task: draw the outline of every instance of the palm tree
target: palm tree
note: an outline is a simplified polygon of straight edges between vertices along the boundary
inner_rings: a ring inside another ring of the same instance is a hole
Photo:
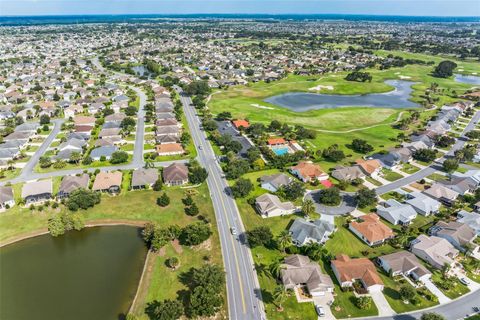
[[[301,209],[305,216],[305,218],[309,218],[315,211],[315,207],[314,202],[310,199],[306,199],[308,200],[304,200],[302,204],[302,208]]]
[[[74,164],[78,164],[81,159],[82,159],[82,155],[78,152],[72,152],[70,156],[70,161],[76,163]]]
[[[282,305],[287,297],[287,294],[284,286],[283,285],[279,285],[274,289],[273,296],[274,302],[277,307],[278,312],[279,311],[283,311],[283,307]]]
[[[279,236],[277,240],[278,246],[279,244],[280,249],[282,249],[283,253],[285,253],[285,249],[291,245],[292,243],[292,238],[288,230],[283,230]]]
[[[269,266],[269,272],[272,277],[276,279],[279,278],[280,274],[281,269],[282,271],[283,266],[280,260],[279,260],[272,262]]]

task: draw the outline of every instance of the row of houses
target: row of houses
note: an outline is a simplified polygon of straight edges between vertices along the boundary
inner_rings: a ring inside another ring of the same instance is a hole
[[[41,125],[37,122],[27,122],[19,125],[14,128],[13,132],[4,137],[3,138],[3,143],[0,144],[0,167],[4,167],[8,166],[8,162],[14,160],[18,159],[21,155],[22,151],[26,149],[29,144],[34,138],[38,137],[38,131]]]

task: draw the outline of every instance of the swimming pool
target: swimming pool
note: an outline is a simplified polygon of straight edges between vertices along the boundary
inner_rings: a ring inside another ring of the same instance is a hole
[[[280,156],[288,153],[289,152],[289,148],[287,147],[272,147],[272,151],[277,155]]]

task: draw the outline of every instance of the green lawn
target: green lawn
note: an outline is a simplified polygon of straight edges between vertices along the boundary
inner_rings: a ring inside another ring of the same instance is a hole
[[[383,178],[387,180],[392,182],[400,179],[404,177],[400,174],[391,170],[384,168],[382,170],[382,174]]]
[[[469,292],[470,291],[467,286],[463,285],[457,278],[454,278],[453,282],[454,284],[447,290],[444,289],[437,285],[438,288],[449,298],[453,300]],[[440,271],[436,270],[435,270],[432,275],[432,280],[435,284],[443,282],[442,277]]]
[[[413,287],[405,279],[401,277],[397,277],[396,279],[391,278],[380,270],[379,273],[381,278],[384,283],[384,288],[383,292],[388,302],[394,311],[398,313],[403,313],[412,311],[420,309],[428,308],[438,304],[433,294],[429,293],[430,300],[419,294],[418,295],[418,291],[415,299],[406,303],[401,299],[399,291],[402,286],[406,286]]]
[[[382,186],[382,183],[380,182],[379,181],[367,176],[366,178],[365,176],[365,180],[371,183],[376,186]]]
[[[420,170],[421,169],[411,164],[407,163],[406,163],[402,165],[401,171],[402,171],[409,174],[412,174]]]

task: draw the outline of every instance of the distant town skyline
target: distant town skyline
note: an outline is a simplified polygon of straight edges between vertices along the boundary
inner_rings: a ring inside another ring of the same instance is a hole
[[[298,1],[286,0],[208,0],[204,1],[196,0],[108,0],[93,1],[71,0],[0,0],[0,16],[62,15],[123,14],[189,14],[200,13],[223,14],[231,13],[244,14],[348,14],[383,15],[426,16],[480,16],[480,1],[472,0],[449,1],[445,0],[354,0],[302,0]]]

